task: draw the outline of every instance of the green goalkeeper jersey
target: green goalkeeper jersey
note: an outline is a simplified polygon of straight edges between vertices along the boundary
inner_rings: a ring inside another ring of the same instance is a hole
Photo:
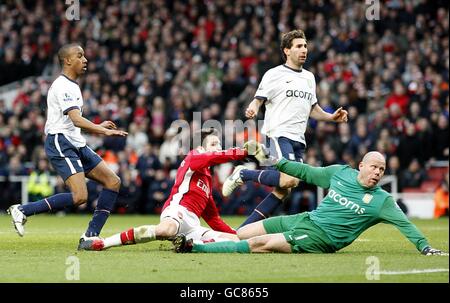
[[[357,179],[358,171],[347,165],[333,165],[325,167],[316,167],[283,159],[276,164],[277,170],[328,190],[328,193],[316,209],[309,213],[310,219],[325,232],[338,250],[352,243],[359,235],[372,226],[378,223],[388,223],[397,227],[416,247],[420,251],[428,245],[426,238],[408,219],[398,206],[391,195],[380,187],[367,188],[361,185]]]

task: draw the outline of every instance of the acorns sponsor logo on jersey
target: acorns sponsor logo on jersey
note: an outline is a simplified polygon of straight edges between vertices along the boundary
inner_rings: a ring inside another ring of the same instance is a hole
[[[309,101],[311,101],[312,97],[312,95],[311,93],[299,90],[287,90],[286,93],[286,97],[296,97],[308,100]]]
[[[345,197],[335,191],[331,189],[328,194],[329,197],[334,201],[338,203],[348,209],[353,210],[355,214],[362,214],[365,212],[365,208],[359,206],[359,205]]]

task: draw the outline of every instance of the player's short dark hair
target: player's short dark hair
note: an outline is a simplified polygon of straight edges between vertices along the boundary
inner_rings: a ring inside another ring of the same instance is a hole
[[[306,36],[303,30],[297,29],[283,34],[282,37],[280,47],[281,53],[284,60],[288,59],[287,58],[284,52],[285,47],[286,48],[290,49],[293,45],[292,46],[292,41],[297,38],[305,39],[306,42]]]
[[[219,136],[219,134],[217,130],[213,128],[205,128],[207,129],[202,129],[197,133],[200,135],[201,141],[201,146],[204,147],[206,146],[206,137],[211,136],[209,135]]]
[[[61,47],[58,52],[58,59],[61,66],[62,68],[64,65],[64,60],[68,55],[71,48],[80,46],[80,44],[78,43],[69,43],[71,44],[66,44]]]

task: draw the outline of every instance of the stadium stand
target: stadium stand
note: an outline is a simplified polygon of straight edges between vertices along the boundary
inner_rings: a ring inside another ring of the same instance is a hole
[[[248,1],[244,0],[134,1],[80,1],[80,21],[66,21],[64,1],[1,1],[0,6],[0,175],[0,209],[5,209],[16,200],[17,184],[8,181],[11,176],[30,175],[45,156],[42,152],[47,88],[59,71],[56,52],[62,44],[76,40],[83,45],[89,62],[87,75],[80,80],[85,102],[83,115],[95,123],[108,117],[131,134],[126,140],[88,136],[89,142],[125,180],[116,212],[156,213],[169,193],[174,171],[182,158],[171,145],[174,134],[170,125],[179,118],[192,122],[194,110],[202,113],[202,119],[233,120],[244,119],[244,108],[251,100],[261,76],[265,71],[281,62],[278,46],[280,33],[296,28],[304,29],[308,40],[309,55],[305,67],[315,74],[319,103],[330,113],[341,105],[349,111],[349,128],[311,121],[307,133],[308,148],[305,157],[310,164],[334,162],[356,165],[366,150],[375,149],[385,154],[389,160],[395,156],[399,161],[398,175],[400,185],[405,183],[405,173],[415,158],[426,176],[414,189],[407,185],[405,191],[434,192],[447,169],[431,167],[437,161],[447,162],[449,155],[449,46],[448,41],[449,11],[446,1],[385,1],[381,7],[380,20],[366,20],[364,1]],[[220,208],[226,209],[227,214],[246,213],[245,204],[252,208],[253,202],[231,203],[219,193],[222,179],[218,178],[214,191]],[[239,199],[260,196],[262,188],[249,185],[245,194],[237,192]],[[226,175],[232,167],[226,165],[215,169],[217,176]],[[283,210],[298,209],[298,200],[293,208],[288,202]],[[90,203],[94,201],[96,191],[93,185]]]

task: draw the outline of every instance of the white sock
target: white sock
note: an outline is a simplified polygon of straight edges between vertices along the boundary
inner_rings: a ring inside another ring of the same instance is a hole
[[[114,235],[104,239],[104,247],[106,248],[116,246],[120,246],[122,245],[120,233]]]
[[[214,241],[217,242],[221,242],[232,241],[231,239],[220,237],[213,237]]]
[[[207,234],[201,237],[200,241],[207,241],[214,240],[212,241],[217,242],[234,241],[230,239],[225,237],[221,237],[220,234],[215,233],[217,232],[208,232]]]
[[[156,240],[156,236],[155,232],[156,226],[154,225],[146,225],[135,228],[134,229],[134,238],[136,243],[143,243]]]

